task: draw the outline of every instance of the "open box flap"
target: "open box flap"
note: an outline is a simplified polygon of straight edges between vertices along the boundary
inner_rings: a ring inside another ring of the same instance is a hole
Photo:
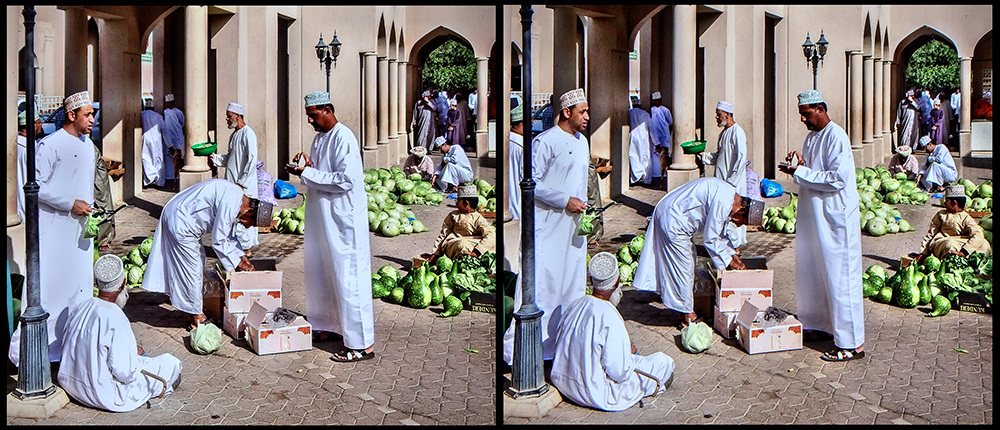
[[[245,319],[246,324],[251,324],[258,327],[263,324],[267,314],[268,310],[256,302],[253,302],[247,316],[246,321]]]
[[[748,300],[743,302],[743,304],[736,319],[738,323],[745,326],[750,327],[757,315],[759,309]]]

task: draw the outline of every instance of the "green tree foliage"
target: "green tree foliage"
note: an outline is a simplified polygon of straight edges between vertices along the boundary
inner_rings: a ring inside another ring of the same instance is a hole
[[[934,91],[955,89],[960,85],[959,69],[959,59],[955,50],[943,42],[937,40],[933,40],[914,51],[905,70],[906,81],[908,87],[915,86]]]
[[[450,40],[440,46],[430,53],[425,63],[422,75],[422,81],[425,88],[433,87],[450,91],[461,91],[466,94],[470,88],[476,88],[477,73],[475,57],[471,49],[463,44]]]

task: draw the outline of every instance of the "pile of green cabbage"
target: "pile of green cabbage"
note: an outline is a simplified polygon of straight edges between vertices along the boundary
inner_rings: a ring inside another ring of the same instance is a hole
[[[364,170],[365,180],[364,188],[368,195],[381,194],[383,198],[391,199],[392,201],[408,205],[426,205],[437,206],[444,200],[444,196],[434,191],[432,183],[423,180],[420,174],[416,173],[406,176],[398,166],[387,168],[376,169],[370,168]]]
[[[787,192],[790,196],[790,202],[787,206],[781,207],[770,207],[765,210],[762,225],[765,232],[775,232],[791,234],[795,233],[795,227],[797,212],[797,195]]]
[[[302,193],[303,200],[301,206],[295,209],[288,208],[282,209],[273,215],[273,220],[277,220],[275,231],[279,233],[304,235],[304,224],[306,195]]]
[[[634,237],[628,244],[620,246],[616,253],[619,269],[619,280],[621,286],[631,285],[633,280],[643,246],[644,247],[645,233]],[[587,263],[589,266],[589,253]]]
[[[992,212],[992,181],[988,180],[977,186],[974,182],[968,179],[960,178],[951,184],[956,185],[963,185],[967,197],[966,210],[976,212]]]
[[[138,287],[141,286],[149,254],[153,244],[153,237],[147,237],[140,245],[129,250],[127,254],[121,257],[124,264],[124,269],[126,273],[126,284],[128,288]]]
[[[859,195],[867,192],[867,199],[893,204],[904,204],[925,205],[931,196],[918,188],[918,184],[914,181],[908,180],[905,173],[890,174],[887,168],[883,166],[856,168],[856,182]]]

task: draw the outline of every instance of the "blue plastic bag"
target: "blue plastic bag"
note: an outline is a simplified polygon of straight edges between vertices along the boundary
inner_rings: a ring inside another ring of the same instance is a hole
[[[286,182],[279,179],[274,180],[274,194],[276,198],[283,199],[293,198],[297,196],[297,191],[295,187],[291,184]]]
[[[761,179],[761,185],[760,187],[762,196],[769,198],[781,196],[783,193],[783,189],[781,185],[766,178]]]

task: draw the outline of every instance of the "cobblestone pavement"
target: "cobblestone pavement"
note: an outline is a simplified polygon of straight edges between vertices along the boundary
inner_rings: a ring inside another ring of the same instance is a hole
[[[441,306],[418,310],[375,299],[375,359],[356,363],[337,363],[330,360],[331,354],[343,348],[342,342],[314,343],[312,350],[259,356],[245,343],[224,334],[222,349],[206,357],[192,352],[188,333],[184,328],[186,315],[170,306],[167,295],[136,290],[125,310],[140,343],[150,356],[169,353],[181,359],[183,382],[175,393],[129,413],[108,413],[72,402],[45,420],[7,417],[7,425],[127,424],[144,425],[259,425],[282,424],[387,425],[493,425],[497,422],[496,353],[497,320],[493,314],[465,311],[453,318],[437,318]],[[453,200],[446,199],[440,207],[422,206],[410,207],[431,231],[392,238],[371,235],[372,271],[388,264],[407,271],[412,258],[431,249],[445,214],[455,209]],[[305,315],[302,236],[269,233],[260,235],[260,246],[254,248],[254,258],[274,258],[283,274],[283,307]],[[109,252],[121,256],[154,232],[163,204],[176,193],[150,189],[127,202],[137,207],[123,210],[116,216],[117,233]],[[479,166],[473,157],[475,175],[495,184],[496,168]],[[279,208],[295,208],[302,204],[302,196],[279,201]],[[8,377],[8,394],[16,385],[16,372]],[[292,179],[300,191],[309,191]]]
[[[676,379],[665,393],[644,400],[643,404],[621,412],[600,412],[564,401],[539,419],[505,418],[503,424],[906,424],[992,424],[993,401],[992,384],[993,337],[992,315],[954,311],[942,318],[924,318],[923,305],[911,310],[864,300],[866,343],[864,360],[831,364],[820,359],[821,353],[832,348],[834,342],[806,343],[801,350],[749,355],[734,340],[725,340],[714,331],[714,345],[703,354],[691,354],[680,348],[679,314],[664,308],[657,294],[626,288],[619,307],[633,342],[644,356],[662,350],[676,361]],[[773,305],[795,313],[794,235],[750,231],[742,255],[766,257],[768,268],[774,270]],[[873,237],[862,235],[863,268],[876,263],[895,271],[903,254],[917,252],[931,215],[941,209],[936,198],[924,206],[897,205],[903,218],[911,222],[917,231]],[[646,187],[632,187],[619,203],[605,212],[605,232],[597,251],[615,251],[645,229],[647,217],[664,192]],[[959,175],[979,183],[993,177],[991,159],[979,168],[960,165]],[[784,175],[778,180],[786,191],[797,192],[797,187]],[[787,206],[789,196],[767,200],[767,206]],[[510,371],[503,375],[502,388],[509,386]],[[952,348],[967,350],[961,354]]]

